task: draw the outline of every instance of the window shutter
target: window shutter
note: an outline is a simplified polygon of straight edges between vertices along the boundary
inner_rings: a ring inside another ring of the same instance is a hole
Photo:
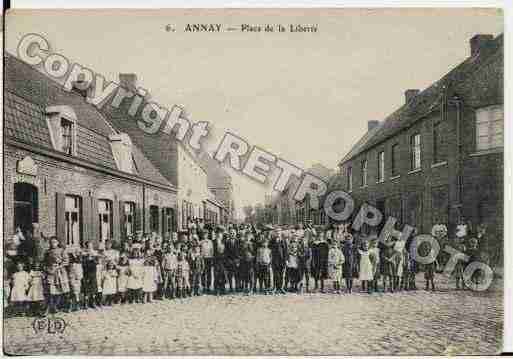
[[[150,231],[150,206],[148,207],[143,209],[144,220],[144,224],[143,233],[149,233]]]
[[[125,239],[126,235],[126,220],[125,213],[124,209],[125,203],[124,201],[119,201],[119,228],[120,232],[119,235],[119,240],[120,242]]]
[[[91,227],[92,211],[92,197],[90,196],[85,196],[83,199],[83,213],[82,211],[83,219],[83,237],[81,242],[81,246],[84,246],[86,242],[90,241],[92,238],[94,232],[93,232]]]
[[[119,204],[119,201],[115,200],[112,203],[112,208],[113,212],[112,216],[113,236],[112,240],[117,243],[120,243],[121,228]]]
[[[136,204],[135,215],[135,230],[136,232],[142,230],[142,222],[143,216],[140,204],[138,203]]]
[[[162,226],[162,236],[164,237],[167,232],[169,231],[168,226],[166,214],[166,208],[162,208],[162,222],[161,220]]]
[[[97,199],[93,197],[91,197],[91,214],[89,240],[93,242],[96,246],[98,245],[99,237],[99,222],[98,203]]]
[[[65,211],[65,193],[56,193],[56,234],[57,238],[61,244],[61,245],[66,243],[66,234]]]

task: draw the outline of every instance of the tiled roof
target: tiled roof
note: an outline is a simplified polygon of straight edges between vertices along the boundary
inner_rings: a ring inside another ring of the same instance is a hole
[[[4,73],[5,83],[5,88],[10,90],[19,96],[39,106],[43,109],[50,105],[67,105],[73,108],[81,126],[91,129],[105,136],[112,134],[113,130],[105,121],[101,119],[101,115],[95,107],[86,102],[82,96],[73,92],[65,91],[62,86],[28,64],[9,54],[5,54],[5,69]]]
[[[61,85],[55,82],[29,65],[11,55],[5,54],[5,90],[4,94],[5,102],[5,136],[33,145],[37,145],[49,149],[53,149],[49,129],[45,117],[44,110],[47,106],[56,105],[66,105],[72,107],[77,116],[77,152],[76,157],[113,169],[117,170],[110,143],[109,135],[116,133],[115,129],[109,124],[104,116],[92,105],[86,102],[82,96],[62,89]],[[168,186],[172,185],[159,172],[134,144],[132,150],[133,158],[139,171],[138,175],[148,180]]]
[[[444,87],[448,98],[456,95],[463,100],[466,105],[476,107],[487,105],[492,103],[498,99],[502,100],[503,93],[502,86],[503,56],[503,35],[499,35],[492,42],[486,52],[469,57],[439,80],[421,92],[408,103],[404,105],[383,120],[378,128],[364,135],[341,161],[343,163],[407,128],[437,107]],[[488,78],[475,79],[478,74],[483,72],[488,69]]]
[[[4,120],[5,127],[5,132],[4,136],[15,138],[27,143],[35,144],[43,147],[50,148],[52,147],[49,130],[43,114],[41,108],[26,100],[8,91],[4,91],[4,110],[5,115]]]

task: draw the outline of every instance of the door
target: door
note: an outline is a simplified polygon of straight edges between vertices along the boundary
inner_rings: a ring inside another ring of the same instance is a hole
[[[14,228],[20,228],[25,236],[27,233],[32,231],[32,223],[38,223],[38,189],[34,185],[27,183],[14,183]]]

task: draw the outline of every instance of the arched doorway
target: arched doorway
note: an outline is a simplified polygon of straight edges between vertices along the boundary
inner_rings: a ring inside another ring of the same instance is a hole
[[[25,235],[32,230],[32,223],[38,223],[38,188],[32,184],[26,183],[14,183],[14,227],[15,229],[19,227]]]

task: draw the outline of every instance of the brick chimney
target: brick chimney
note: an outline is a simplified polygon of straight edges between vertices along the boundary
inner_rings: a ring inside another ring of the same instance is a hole
[[[492,42],[494,38],[493,35],[489,34],[476,34],[469,40],[470,44],[471,56],[473,56],[477,54],[486,50]]]
[[[418,89],[407,89],[405,92],[405,103],[408,104],[411,100],[414,97],[419,94],[420,90]]]
[[[72,81],[72,90],[73,92],[78,94],[83,97],[86,98],[90,92],[91,89],[87,85],[85,81],[83,80]]]
[[[120,73],[119,76],[119,82],[121,86],[135,93],[136,92],[137,84],[137,75],[134,73]]]
[[[379,121],[375,120],[372,120],[368,121],[368,131],[372,131],[371,130],[379,125]]]

